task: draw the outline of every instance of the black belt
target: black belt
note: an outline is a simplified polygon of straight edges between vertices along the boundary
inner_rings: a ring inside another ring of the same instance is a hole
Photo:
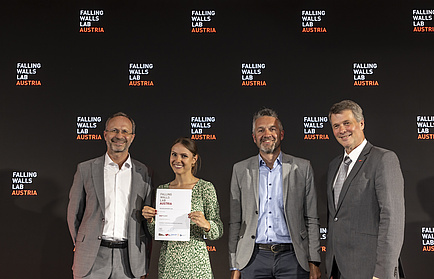
[[[258,249],[263,250],[272,251],[273,253],[277,253],[285,251],[294,251],[294,248],[292,243],[287,243],[283,244],[257,244],[258,248]]]
[[[102,240],[100,245],[105,247],[112,248],[126,248],[128,244],[128,242],[126,241],[118,241]]]

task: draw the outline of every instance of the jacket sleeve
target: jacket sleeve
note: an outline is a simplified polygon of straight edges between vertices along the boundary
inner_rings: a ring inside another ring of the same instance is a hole
[[[305,224],[307,228],[309,241],[308,261],[321,262],[320,256],[320,252],[319,219],[317,209],[317,196],[314,182],[313,171],[309,162],[308,164],[306,176],[306,186],[304,208],[305,215],[304,216],[305,220]]]
[[[80,165],[78,165],[76,173],[75,172],[73,183],[70,190],[69,196],[69,200],[67,212],[67,219],[69,230],[74,244],[75,246],[77,234],[82,220],[86,204],[85,205],[86,198],[86,194],[84,186],[84,180],[82,176],[82,173]]]
[[[241,194],[235,166],[234,166],[232,174],[230,189],[230,209],[229,232],[229,264],[231,269],[237,268],[236,261],[236,257],[237,247],[241,225],[242,218],[241,205]]]
[[[398,260],[403,242],[404,236],[405,211],[404,200],[404,182],[398,158],[394,152],[388,151],[383,154],[379,161],[375,177],[375,189],[380,210],[380,216],[378,232],[377,249],[376,253],[377,259],[374,275],[379,278],[391,278],[396,271]]]

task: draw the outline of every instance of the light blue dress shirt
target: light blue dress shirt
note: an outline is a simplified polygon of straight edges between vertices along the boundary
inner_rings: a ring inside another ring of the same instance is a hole
[[[258,219],[256,243],[267,244],[292,243],[288,227],[286,223],[284,211],[283,197],[282,164],[282,154],[281,152],[275,161],[272,169],[270,169],[258,154],[259,160],[259,217]]]

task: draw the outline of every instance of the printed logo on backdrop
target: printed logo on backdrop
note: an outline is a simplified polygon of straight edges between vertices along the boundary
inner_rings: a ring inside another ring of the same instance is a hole
[[[18,64],[17,62],[17,77],[16,86],[40,86],[42,85],[40,80],[38,80],[36,76],[38,71],[42,67],[41,63],[23,63],[19,62]]]
[[[414,9],[413,11],[412,9],[413,28],[413,32],[419,33],[428,32],[434,32],[433,21],[434,10],[420,10]]]
[[[378,63],[353,63],[353,72],[354,86],[379,86],[379,84],[377,80],[375,80],[374,76],[373,76],[378,67]]]
[[[417,139],[420,140],[433,140],[434,138],[434,133],[432,133],[432,128],[434,128],[434,116],[417,116],[416,118],[417,132],[418,134]]]
[[[12,184],[12,190],[11,195],[14,196],[36,196],[38,195],[37,190],[34,189],[33,184],[38,175],[37,172],[33,171],[13,171],[11,180]]]
[[[242,86],[267,86],[267,84],[265,80],[261,79],[261,75],[262,75],[266,67],[266,63],[242,63],[241,66],[241,74]]]
[[[422,251],[430,252],[434,252],[434,227],[421,227],[422,248],[423,246]]]
[[[212,130],[212,128],[216,121],[216,117],[214,116],[193,116],[190,118],[191,130],[191,139],[194,140],[216,140],[216,135]]]
[[[206,245],[208,252],[217,252],[217,247],[214,245],[208,245],[208,244],[207,242],[207,247]],[[206,242],[207,238],[205,235],[204,236],[203,234],[203,238]]]
[[[318,25],[322,25],[322,21],[325,15],[326,15],[326,11],[324,10],[303,10],[302,9],[301,14],[302,33],[326,33],[327,31],[325,27],[318,26]]]
[[[327,238],[327,228],[320,228],[320,241],[325,241]],[[326,246],[322,245],[321,248],[321,252],[326,252]]]
[[[324,128],[327,126],[328,118],[327,116],[305,116],[304,118],[303,116],[304,136],[304,140],[329,140],[329,135],[325,133]]]
[[[104,15],[104,11],[102,10],[80,10],[79,13],[79,25],[80,27],[79,32],[82,33],[104,33],[104,29],[101,25],[100,21]]]
[[[149,76],[154,66],[152,63],[131,63],[130,62],[128,72],[129,70],[129,86],[145,87],[154,86],[154,83]]]
[[[102,119],[102,117],[98,116],[78,116],[76,120],[77,120],[77,125],[76,130],[77,134],[76,139],[79,140],[86,141],[90,140],[93,141],[98,140],[102,140],[102,135],[101,137],[102,132],[100,128]]]
[[[208,252],[216,252],[217,250],[216,246],[207,245],[207,248]]]
[[[216,13],[214,10],[192,10],[191,13],[191,18],[192,28],[191,33],[216,33],[216,29],[213,25],[212,20]]]

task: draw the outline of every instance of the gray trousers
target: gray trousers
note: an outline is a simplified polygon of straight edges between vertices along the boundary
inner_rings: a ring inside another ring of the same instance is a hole
[[[74,276],[74,279],[140,279],[133,276],[131,270],[129,262],[128,253],[128,248],[111,248],[100,246],[95,262],[89,273],[84,277],[78,277]]]

